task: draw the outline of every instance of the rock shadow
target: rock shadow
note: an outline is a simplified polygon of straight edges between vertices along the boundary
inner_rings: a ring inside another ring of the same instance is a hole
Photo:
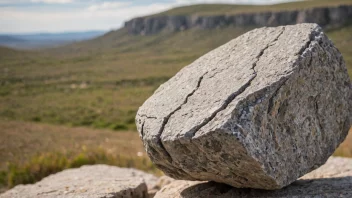
[[[346,176],[348,177],[325,178],[316,179],[298,180],[294,182],[290,185],[282,189],[269,191],[271,190],[248,189],[250,188],[245,189],[235,188],[228,185],[214,182],[199,183],[182,190],[181,195],[182,198],[204,198],[208,197],[213,198],[248,198],[252,197],[261,198],[273,197],[271,198],[282,197],[344,197],[348,198],[352,197],[352,176]]]

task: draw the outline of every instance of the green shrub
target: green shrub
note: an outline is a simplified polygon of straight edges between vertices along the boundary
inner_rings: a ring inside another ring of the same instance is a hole
[[[117,124],[113,124],[109,127],[113,130],[118,130],[116,131],[123,130],[128,130],[128,126],[124,124],[119,123]]]
[[[94,121],[92,125],[94,126],[92,127],[99,128],[108,128],[111,124],[102,120],[97,120],[95,121]]]
[[[38,116],[36,116],[32,118],[31,121],[38,122],[42,121],[40,120],[42,119]]]
[[[6,186],[7,180],[7,172],[4,171],[0,171],[0,188],[2,188]]]

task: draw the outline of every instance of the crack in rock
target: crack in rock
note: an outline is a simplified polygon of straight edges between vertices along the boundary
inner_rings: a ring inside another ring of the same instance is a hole
[[[304,47],[296,54],[303,58],[305,58],[305,54],[312,49],[313,45],[312,43],[313,41],[317,41],[321,38],[321,34],[323,33],[321,28],[319,27],[318,27],[313,30],[314,31],[310,34],[310,38],[309,40],[305,45],[305,47]]]
[[[163,122],[158,134],[159,135],[159,139],[162,134],[166,125],[168,122],[171,116],[177,112],[177,111],[181,109],[183,105],[184,105],[188,102],[188,98],[192,96],[199,88],[204,77],[208,72],[205,72],[198,80],[197,86],[196,87],[192,92],[187,95],[183,103],[173,111],[167,116],[163,118]]]
[[[144,130],[145,120],[144,118],[141,128],[141,138],[143,142],[144,140]]]
[[[162,126],[161,126],[156,138],[157,138],[158,144],[162,150],[163,150],[165,155],[167,155],[168,159],[170,159],[170,164],[173,161],[171,156],[164,146],[162,141],[161,140],[161,136],[164,130],[165,126],[168,122],[171,116],[175,113],[182,108],[182,106],[188,102],[188,98],[192,96],[198,89],[199,88],[202,81],[204,77],[208,72],[205,72],[198,80],[196,88],[190,93],[187,95],[183,103],[169,114],[165,117],[164,116],[163,121]],[[182,171],[184,170],[182,170],[174,166],[174,168],[178,169]]]
[[[198,131],[204,126],[208,123],[221,111],[227,108],[227,107],[237,96],[241,94],[250,86],[251,82],[255,79],[257,75],[257,71],[255,69],[256,66],[260,59],[260,58],[269,47],[273,46],[273,43],[275,43],[285,31],[285,27],[283,27],[281,33],[269,44],[263,49],[262,49],[257,57],[257,59],[253,64],[252,68],[251,68],[254,72],[254,76],[243,86],[236,92],[232,94],[226,99],[224,104],[209,117],[205,119],[202,123],[195,127],[189,132],[185,136],[192,138],[193,138]],[[322,29],[318,28],[310,35],[310,39],[306,44],[299,52],[300,56],[303,57],[306,52],[312,47],[312,42],[320,38],[321,30]],[[280,87],[286,82],[286,79],[285,81]]]
[[[247,81],[241,88],[232,94],[228,97],[220,108],[215,111],[207,118],[200,124],[192,129],[187,133],[184,135],[187,137],[193,138],[198,131],[204,126],[208,123],[221,111],[227,108],[227,107],[237,96],[241,94],[250,86],[252,81],[256,78],[257,74],[257,72],[255,69],[255,68],[261,57],[268,48],[272,46],[273,43],[277,42],[280,37],[284,32],[285,31],[285,27],[283,27],[279,35],[263,49],[260,52],[256,58],[257,60],[253,63],[252,68],[254,76]]]
[[[149,116],[145,114],[140,115],[142,114],[137,114],[138,116],[147,118],[148,119],[157,119],[157,117],[153,116]]]
[[[283,87],[288,79],[287,77],[283,82],[279,84],[278,88],[274,91],[273,95],[269,98],[269,102],[267,112],[267,114],[271,114],[269,113],[271,112],[274,105],[273,102],[274,102],[274,98],[278,95],[279,90]]]
[[[52,190],[50,191],[49,191],[38,193],[38,195],[47,194],[54,193],[52,192],[57,192],[59,190]]]
[[[171,156],[164,146],[162,141],[161,140],[161,136],[164,130],[165,126],[168,122],[171,116],[175,113],[182,108],[182,106],[188,102],[188,98],[192,96],[198,89],[204,77],[208,72],[205,72],[198,80],[196,88],[190,93],[188,94],[182,104],[170,113],[165,117],[163,119],[162,125],[160,128],[156,137],[158,143],[157,143],[160,148],[163,152],[163,154],[167,157],[170,164],[171,166],[173,161],[173,160]],[[158,118],[153,116],[149,116],[145,114],[138,114],[138,116],[147,118],[148,119],[158,119]],[[145,121],[144,119],[141,128],[141,134],[142,140],[144,137],[144,129]],[[183,172],[188,175],[192,178],[193,177],[186,172],[179,168],[175,166],[172,166],[176,169]]]

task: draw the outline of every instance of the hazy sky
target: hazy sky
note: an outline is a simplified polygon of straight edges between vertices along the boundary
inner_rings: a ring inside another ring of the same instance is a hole
[[[120,28],[124,21],[137,16],[141,16],[166,10],[176,6],[199,3],[230,3],[253,4],[269,4],[290,1],[288,0],[158,0],[154,1],[148,0],[63,0],[0,0],[0,33],[42,32],[55,32],[74,31],[97,30],[107,30]]]

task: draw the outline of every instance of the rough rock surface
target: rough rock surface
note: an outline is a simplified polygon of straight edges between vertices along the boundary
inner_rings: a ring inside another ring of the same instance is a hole
[[[330,158],[325,165],[300,179],[284,189],[274,191],[270,191],[250,189],[242,189],[234,188],[224,184],[220,184],[213,182],[178,181],[176,181],[166,186],[156,194],[155,198],[163,198],[167,197],[180,198],[201,198],[205,197],[218,198],[229,198],[240,197],[244,198],[248,197],[270,197],[274,198],[295,197],[307,197],[321,198],[329,197],[334,198],[339,197],[352,198],[352,159],[342,158]]]
[[[152,175],[133,169],[121,168],[104,165],[94,165],[92,166],[85,166],[75,169],[69,169],[47,177],[33,185],[20,185],[0,195],[0,198],[47,198],[52,197],[75,198],[81,197],[88,198],[144,198],[148,197],[147,183],[154,186],[157,178]]]
[[[150,98],[139,108],[136,118],[137,128],[149,156],[155,164],[169,176],[177,179],[214,181],[238,187],[247,187],[263,189],[278,189],[290,184],[298,178],[322,165],[345,138],[352,123],[352,87],[342,55],[316,24],[300,24],[284,27],[255,29],[210,52],[184,68],[167,82],[160,86]]]
[[[157,182],[152,182],[153,186],[148,186],[148,193],[150,198],[155,196],[156,193],[163,187],[173,182],[174,181],[176,180],[167,176],[160,176],[162,177],[158,178]]]
[[[317,23],[325,28],[335,28],[340,27],[351,21],[352,15],[352,5],[340,5],[342,6],[330,7],[319,7],[300,10],[296,10],[275,12],[250,13],[231,15],[203,16],[182,15],[180,16],[153,16],[136,18],[126,22],[125,27],[130,34],[137,34],[146,35],[155,34],[164,31],[169,31],[174,32],[192,28],[211,29],[231,26],[238,27],[269,26],[290,25],[300,23]]]

